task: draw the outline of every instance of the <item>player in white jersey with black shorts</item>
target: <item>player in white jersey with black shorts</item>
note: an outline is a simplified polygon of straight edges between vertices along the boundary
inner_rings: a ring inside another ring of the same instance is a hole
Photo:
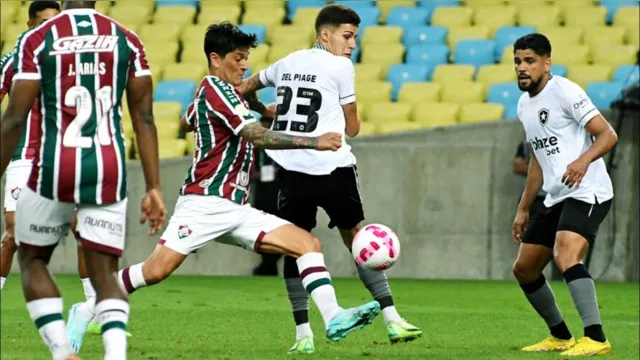
[[[546,37],[540,34],[529,34],[514,42],[514,63],[520,89],[525,92],[518,101],[518,116],[524,127],[529,145],[532,149],[526,186],[513,225],[513,238],[521,246],[512,270],[528,300],[549,327],[550,335],[539,343],[525,347],[522,351],[563,351],[562,356],[604,355],[611,352],[611,345],[603,332],[594,283],[582,260],[593,244],[599,227],[610,209],[613,196],[613,187],[602,157],[612,149],[617,142],[617,135],[586,94],[579,86],[568,79],[550,74],[551,60],[551,45]],[[576,342],[565,324],[551,288],[542,274],[542,270],[552,258],[562,273],[584,325],[584,336]],[[529,208],[541,188],[547,193],[543,208],[528,219]]]
[[[276,87],[278,99],[275,118],[272,125],[273,130],[292,135],[316,136],[326,132],[335,132],[353,137],[357,135],[359,130],[354,82],[355,72],[350,58],[356,46],[355,40],[360,19],[356,12],[342,5],[328,5],[319,12],[315,24],[317,39],[313,48],[294,52],[243,82],[241,91],[247,94],[264,87]],[[349,145],[343,142],[343,146],[336,152],[320,152],[316,150],[304,150],[266,151],[278,166],[277,175],[280,191],[278,202],[278,215],[309,232],[316,226],[317,207],[323,208],[330,218],[329,228],[337,227],[346,246],[350,250],[353,237],[361,229],[364,216],[357,175],[356,160]],[[388,336],[391,342],[414,340],[422,334],[421,330],[402,319],[395,308],[385,273],[368,270],[356,265],[360,278],[376,300],[380,303],[387,328]],[[295,259],[285,256],[284,275],[296,325],[296,342],[289,352],[310,353],[314,351],[313,337],[308,318],[308,297],[300,281]]]

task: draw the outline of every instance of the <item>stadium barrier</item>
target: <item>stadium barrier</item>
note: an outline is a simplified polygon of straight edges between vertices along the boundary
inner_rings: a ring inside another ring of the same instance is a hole
[[[389,272],[390,277],[466,279],[513,279],[511,268],[518,248],[510,239],[511,225],[524,181],[512,173],[511,165],[517,144],[523,139],[523,129],[518,121],[460,126],[354,140],[350,142],[357,157],[367,222],[381,222],[396,230],[401,240],[401,259]],[[591,272],[595,278],[610,281],[638,281],[640,272],[639,189],[639,132],[638,113],[627,114],[616,155],[619,164],[613,174],[616,197],[614,202],[617,232],[612,230],[612,213],[607,217],[599,232],[591,264]],[[219,244],[210,244],[188,258],[176,274],[209,275],[249,275],[260,256],[241,249]],[[133,162],[128,165],[129,177],[129,206],[127,248],[121,262],[123,266],[143,261],[153,249],[159,236],[148,238],[146,226],[139,225],[140,200],[145,188],[140,162]],[[328,229],[326,216],[321,210],[315,234],[323,241],[327,265],[335,278],[356,276],[354,266],[337,233]],[[172,213],[178,189],[191,162],[186,158],[166,160],[161,163],[162,184],[168,209]],[[50,269],[56,273],[76,273],[76,246],[70,235],[53,256]],[[616,120],[610,112],[604,114],[612,123]]]

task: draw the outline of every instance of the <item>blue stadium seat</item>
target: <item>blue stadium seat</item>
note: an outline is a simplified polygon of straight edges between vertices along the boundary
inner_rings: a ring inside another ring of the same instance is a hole
[[[622,82],[625,87],[635,82],[640,81],[640,69],[638,65],[619,65],[616,69],[614,74],[612,80],[616,82]]]
[[[429,12],[427,9],[418,8],[412,7],[393,7],[387,16],[386,23],[391,26],[401,26],[406,32],[406,28],[416,25],[426,25]]]
[[[355,10],[359,8],[366,7],[375,7],[375,1],[373,0],[336,0],[338,1],[333,1],[333,3],[341,5],[347,6]]]
[[[595,106],[600,109],[606,109],[610,108],[611,103],[620,97],[624,84],[621,82],[592,82],[587,85],[586,92],[592,101]]]
[[[327,4],[327,0],[288,0],[286,3],[288,13],[286,18],[291,21],[293,19],[298,8],[303,7],[323,7]]]
[[[600,6],[606,8],[607,10],[606,22],[610,24],[612,23],[615,15],[619,7],[624,7],[635,6],[637,7],[639,3],[638,0],[600,0]]]
[[[431,17],[437,7],[456,7],[460,6],[461,0],[419,0],[418,3],[418,7],[423,8],[428,10],[428,14],[427,23],[431,23]]]
[[[503,115],[503,119],[506,120],[512,120],[518,121],[517,108],[517,103],[509,106],[505,108],[505,111]]]
[[[519,38],[525,35],[536,32],[536,28],[532,26],[505,26],[497,29],[494,39],[496,43],[495,57],[496,61],[500,61],[503,51],[506,46],[511,46]]]
[[[277,101],[276,90],[276,89],[271,87],[267,87],[258,91],[258,97],[261,102],[266,105],[273,103]]]
[[[359,61],[360,51],[361,53],[360,47],[356,47],[353,51],[352,54],[351,59],[354,64]]]
[[[187,6],[198,7],[199,5],[199,1],[195,0],[156,0],[156,5],[157,7],[170,6]]]
[[[517,106],[518,100],[522,93],[518,86],[517,82],[510,82],[506,83],[502,83],[493,85],[489,88],[486,99],[486,102],[493,103],[498,103],[504,105],[507,109],[513,106]]]
[[[446,44],[447,29],[445,27],[437,26],[412,26],[405,28],[402,40],[406,48],[413,45],[438,44]]]
[[[565,77],[567,76],[568,70],[567,66],[559,64],[553,64],[551,67],[551,73],[554,75]]]
[[[473,65],[476,67],[495,63],[494,55],[496,50],[496,45],[495,41],[491,40],[469,39],[471,40],[462,40],[458,42],[454,51],[454,60],[456,64],[462,64]]]
[[[406,63],[411,64],[421,64],[433,67],[440,64],[445,64],[448,62],[449,50],[449,46],[442,44],[437,45],[415,45],[408,48],[406,59]]]
[[[432,69],[428,66],[421,64],[394,64],[389,69],[387,77],[387,81],[392,82],[392,100],[396,102],[398,93],[403,83],[408,82],[425,82],[430,76]]]
[[[266,31],[266,29],[264,25],[251,24],[246,24],[244,25],[238,25],[238,28],[244,32],[250,34],[256,34],[258,42],[259,43],[265,43]]]
[[[168,81],[161,81],[156,85],[153,96],[153,100],[159,102],[177,102],[181,103],[183,107],[182,110],[184,112],[192,101],[198,85],[194,81],[176,80],[170,80]]]

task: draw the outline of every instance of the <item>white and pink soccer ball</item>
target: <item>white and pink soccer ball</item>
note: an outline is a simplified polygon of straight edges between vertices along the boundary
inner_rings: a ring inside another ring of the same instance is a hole
[[[394,265],[398,258],[400,253],[400,244],[397,236],[393,230],[386,226],[381,224],[370,224],[364,226],[356,235],[352,243],[352,255],[357,263],[366,268],[379,271],[387,269]]]

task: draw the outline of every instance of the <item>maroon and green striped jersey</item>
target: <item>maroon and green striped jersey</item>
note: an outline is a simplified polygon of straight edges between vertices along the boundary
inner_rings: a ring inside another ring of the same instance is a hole
[[[74,9],[65,11],[25,35],[16,46],[14,57],[14,80],[41,80],[40,110],[42,118],[40,122],[41,134],[39,148],[35,155],[32,172],[27,184],[30,188],[44,197],[63,202],[72,202],[86,204],[107,204],[126,199],[125,142],[121,126],[122,116],[121,100],[129,78],[151,75],[145,56],[144,48],[138,36],[111,19],[91,9]]]
[[[194,127],[195,145],[193,163],[180,190],[181,195],[193,194],[218,196],[232,201],[239,204],[245,204],[248,199],[250,184],[250,179],[254,163],[254,147],[251,143],[240,137],[239,133],[245,125],[257,121],[248,108],[247,104],[237,90],[230,84],[214,76],[206,76],[200,84],[194,101],[187,110],[186,121]]]
[[[39,108],[39,102],[36,100],[27,118],[25,129],[21,136],[17,147],[10,161],[28,160],[33,160],[33,159],[38,148],[41,135],[40,126],[39,127],[41,115]],[[13,52],[9,52],[0,58],[0,99],[4,98],[9,92],[11,88],[14,73],[13,66]],[[20,37],[24,36],[25,32]]]

